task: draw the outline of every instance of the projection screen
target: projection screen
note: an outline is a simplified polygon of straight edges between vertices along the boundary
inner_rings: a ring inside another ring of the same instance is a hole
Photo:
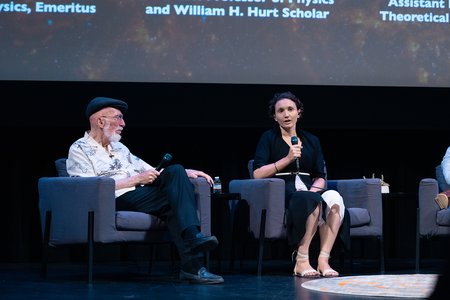
[[[331,85],[390,86],[450,87],[450,0],[431,1],[423,0],[185,0],[137,0],[119,1],[115,0],[57,1],[13,1],[0,2],[0,80],[91,81],[122,82],[151,82]]]

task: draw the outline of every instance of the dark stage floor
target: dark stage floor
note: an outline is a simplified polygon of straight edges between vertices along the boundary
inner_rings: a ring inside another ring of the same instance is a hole
[[[108,262],[94,263],[94,281],[92,285],[86,284],[85,267],[82,263],[49,263],[47,280],[40,277],[40,263],[27,264],[17,263],[0,264],[0,296],[1,300],[12,299],[109,299],[215,299],[292,299],[325,300],[352,299],[380,299],[380,297],[369,297],[349,296],[318,292],[305,289],[300,285],[306,280],[310,280],[292,276],[293,263],[288,260],[264,260],[263,275],[259,277],[256,274],[256,261],[243,261],[242,269],[237,262],[232,269],[227,260],[220,263],[216,260],[211,261],[210,270],[223,276],[225,280],[225,284],[215,285],[198,285],[180,282],[177,276],[178,272],[177,265],[166,261],[154,261],[151,275],[148,275],[147,262]],[[339,270],[343,276],[358,275],[371,275],[380,274],[377,260],[355,261],[349,267],[347,262],[345,269],[352,269],[347,271]],[[399,260],[397,261],[387,261],[385,274],[414,274],[414,260]],[[421,273],[441,273],[442,261],[430,261],[422,262]]]

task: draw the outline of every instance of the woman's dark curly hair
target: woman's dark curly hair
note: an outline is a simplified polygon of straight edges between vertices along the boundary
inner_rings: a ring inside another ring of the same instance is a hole
[[[269,113],[269,117],[272,118],[275,114],[275,106],[278,101],[282,99],[289,99],[293,101],[298,109],[299,109],[301,114],[303,114],[304,108],[303,104],[299,99],[299,98],[289,91],[285,91],[287,92],[276,93],[273,97],[269,102],[268,113]]]

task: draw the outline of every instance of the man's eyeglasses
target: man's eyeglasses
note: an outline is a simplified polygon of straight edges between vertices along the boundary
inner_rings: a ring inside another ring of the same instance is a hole
[[[115,115],[113,116],[100,116],[102,117],[115,119],[113,120],[117,121],[123,120],[123,115]]]

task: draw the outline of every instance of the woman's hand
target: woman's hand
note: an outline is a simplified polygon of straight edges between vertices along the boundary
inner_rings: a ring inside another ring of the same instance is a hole
[[[287,156],[290,161],[294,161],[296,158],[300,158],[301,157],[302,143],[300,142],[299,144],[291,145],[288,153]]]

